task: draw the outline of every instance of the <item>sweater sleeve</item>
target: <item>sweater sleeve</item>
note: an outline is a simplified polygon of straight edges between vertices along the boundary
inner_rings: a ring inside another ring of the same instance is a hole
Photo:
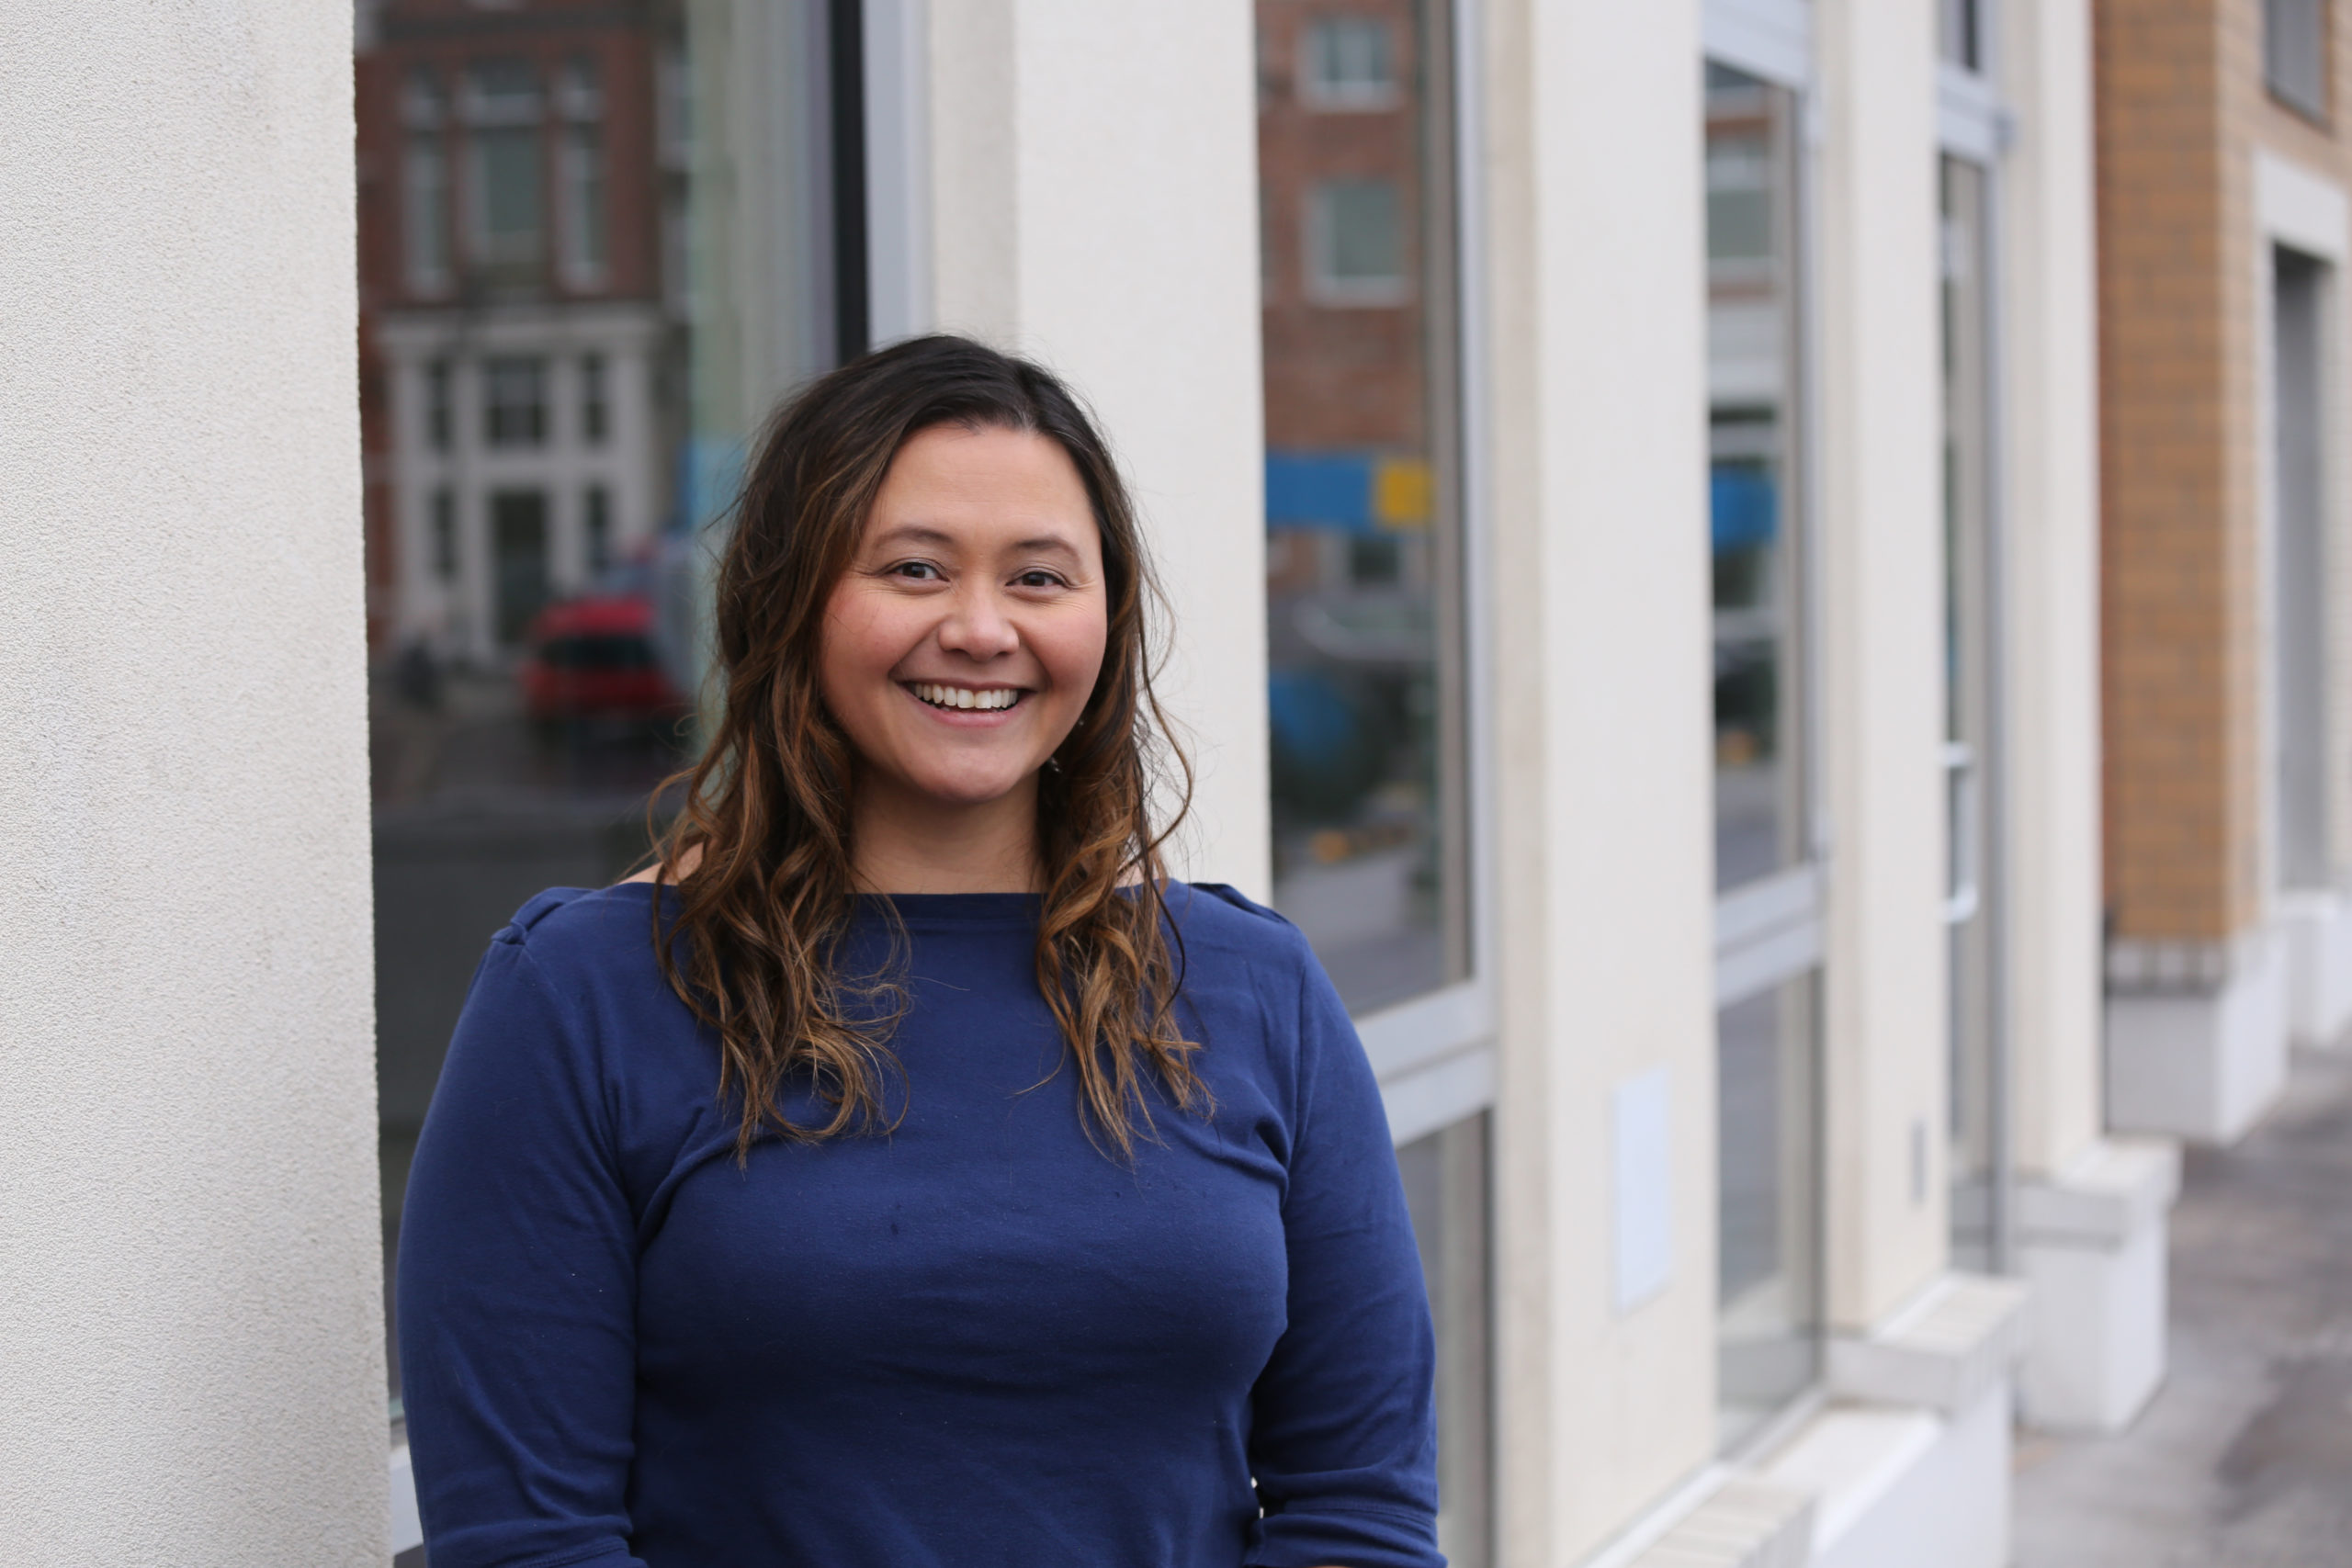
[[[412,1168],[401,1228],[398,1296],[403,1393],[421,1514],[433,1568],[644,1568],[629,1550],[626,1492],[633,1451],[636,1238],[590,1032],[509,928],[491,945],[460,1017]]]
[[[1434,1339],[1422,1276],[1380,1094],[1354,1028],[1329,981],[1309,957],[1302,984],[1297,1105],[1283,1213],[1288,1262],[1287,1326],[1254,1390],[1250,1458],[1264,1517],[1246,1562],[1254,1568],[1443,1568],[1435,1542]]]

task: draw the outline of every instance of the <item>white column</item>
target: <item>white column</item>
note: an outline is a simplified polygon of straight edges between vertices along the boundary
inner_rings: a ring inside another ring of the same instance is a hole
[[[2089,0],[2035,0],[2003,11],[2003,88],[2017,116],[2018,141],[2001,165],[2001,429],[2007,479],[2003,519],[2009,830],[2004,866],[2017,1159],[2021,1170],[2045,1174],[2058,1169],[2100,1134],[2101,888],[2098,518],[2094,160]]]
[[[1946,1179],[1947,941],[1942,919],[1947,830],[1941,757],[1945,710],[1935,34],[1933,0],[1823,0],[1815,7],[1819,82],[1815,289],[1819,520],[1821,793],[1830,836],[1826,977],[1826,1283],[1833,1326],[1867,1329],[1944,1266],[1948,1254]]]
[[[1715,1220],[1704,309],[1700,10],[1692,0],[1629,6],[1611,0],[1487,0],[1483,12],[1490,430],[1492,605],[1499,783],[1495,809],[1503,1018],[1495,1148],[1501,1558],[1529,1564],[1575,1562],[1713,1456]],[[1627,1188],[1615,1182],[1611,1108],[1618,1088],[1664,1074],[1668,1150],[1661,1168],[1636,1159]],[[1663,1289],[1621,1308],[1611,1258],[1618,1224],[1663,1210],[1668,1266]]]
[[[1152,541],[1173,614],[1173,649],[1161,692],[1185,729],[1199,778],[1179,874],[1231,883],[1261,898],[1271,886],[1265,674],[1262,412],[1259,317],[1252,7],[1243,0],[1168,0],[1111,7],[1080,0],[976,0],[931,7],[932,262],[937,324],[1037,357],[1070,380],[1094,408],[1120,457]]]
[[[21,0],[0,32],[0,533],[10,553],[0,592],[0,1520],[18,1562],[380,1568],[387,1555],[387,1444],[375,1144],[360,459],[356,409],[351,7],[178,7]]]
[[[2003,863],[2013,1151],[2019,1180],[2011,1218],[2017,1267],[2030,1283],[2033,1327],[2021,1373],[2021,1414],[2042,1427],[2098,1430],[2124,1426],[2153,1393],[2165,1371],[2166,1213],[2177,1179],[2177,1156],[2160,1143],[2102,1140],[2102,897],[2095,140],[2090,0],[2030,0],[2001,14],[1999,78],[2018,130],[2000,170],[2001,438],[2006,457],[2003,517],[2007,832]]]

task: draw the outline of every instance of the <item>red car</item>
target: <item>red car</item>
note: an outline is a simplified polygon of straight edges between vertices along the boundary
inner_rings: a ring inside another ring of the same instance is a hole
[[[640,594],[589,596],[547,606],[533,619],[526,635],[527,652],[517,673],[530,717],[544,721],[593,717],[616,717],[654,720],[678,717],[687,710],[687,701],[662,668],[652,643],[653,615],[650,602]]]

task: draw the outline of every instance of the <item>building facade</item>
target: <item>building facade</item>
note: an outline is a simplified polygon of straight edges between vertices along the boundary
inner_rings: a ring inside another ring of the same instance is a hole
[[[2102,866],[2100,376],[2104,343],[2095,171],[2093,0],[1227,0],[1107,6],[1068,0],[385,1],[341,17],[255,19],[269,66],[231,112],[201,73],[159,69],[153,146],[202,120],[208,154],[253,186],[231,223],[283,226],[345,283],[322,300],[220,260],[174,274],[285,359],[345,373],[360,313],[361,402],[323,393],[208,446],[215,378],[194,347],[164,389],[188,420],[140,426],[124,472],[226,471],[246,482],[183,509],[318,592],[256,616],[236,581],[194,572],[165,635],[234,624],[281,721],[263,732],[178,663],[162,677],[205,765],[274,785],[247,811],[174,792],[174,771],[44,708],[0,773],[1,820],[109,776],[145,809],[82,852],[125,888],[164,840],[216,865],[258,838],[267,875],[313,889],[294,971],[256,960],[236,995],[203,987],[164,1056],[144,1042],[189,975],[175,943],[226,910],[204,876],[163,875],[158,943],[126,952],[85,1027],[30,1011],[28,1104],[118,1139],[175,1128],[147,1099],[71,1111],[92,1028],[110,1050],[251,1089],[236,1147],[176,1194],[164,1156],[127,1157],[132,1182],[178,1224],[262,1208],[231,1258],[187,1248],[164,1278],[0,1272],[0,1325],[60,1324],[99,1286],[124,1293],[156,1356],[235,1391],[0,1467],[0,1499],[36,1556],[371,1563],[417,1545],[379,1302],[413,1134],[481,942],[531,892],[625,871],[662,776],[695,743],[673,712],[596,706],[537,675],[582,600],[639,602],[633,637],[690,691],[707,546],[759,420],[793,385],[876,342],[953,329],[1047,360],[1086,391],[1116,443],[1151,528],[1174,618],[1164,690],[1199,766],[1181,865],[1289,913],[1331,969],[1384,1088],[1439,1327],[1443,1547],[1458,1564],[1880,1563],[1989,1568],[2005,1562],[2012,1418],[2092,1431],[2127,1423],[2161,1377],[2169,1144],[2111,1134],[2102,1047],[2102,894],[2141,874],[2114,784]],[[95,315],[175,310],[74,257],[175,256],[172,227],[225,220],[198,188],[161,190],[156,224],[68,227],[63,250],[0,246],[0,283]],[[57,995],[102,921],[75,890],[26,863],[43,917],[10,937]],[[61,1228],[79,1211],[49,1143],[0,1140],[15,1226]],[[232,1267],[289,1291],[230,1346],[174,1314],[216,1301]],[[56,83],[41,122],[76,123],[81,7],[33,23]],[[119,514],[70,507],[33,580],[61,594]],[[135,375],[136,357],[71,362],[63,338],[40,345],[85,401]],[[85,649],[64,664],[139,730],[129,672]],[[231,58],[230,23],[188,16],[155,60]],[[64,448],[15,456],[1,507],[62,483]],[[33,158],[47,182],[147,144],[130,132]],[[2131,619],[2109,544],[2105,680],[2114,705]],[[44,1383],[0,1408],[0,1437],[61,1430]],[[282,145],[333,144],[346,114],[359,125],[357,181]],[[71,1376],[107,1385],[103,1336],[62,1326]],[[153,590],[127,564],[84,579],[120,611]],[[131,1459],[163,1443],[185,1483],[157,1501]],[[2155,777],[2109,716],[2108,776]],[[146,1235],[130,1210],[98,1216],[106,1237]],[[138,1498],[97,1524],[79,1498]]]
[[[2290,1044],[2333,1044],[2351,1020],[2352,745],[2347,745],[2346,522],[2343,448],[2346,360],[2337,277],[2346,256],[2347,145],[2339,122],[2347,13],[2324,0],[2217,0],[2213,4],[2100,7],[2100,230],[2107,491],[2105,558],[2109,983],[2114,994],[2110,1112],[2118,1122],[2206,1141],[2232,1142],[2263,1112],[2282,1084]]]

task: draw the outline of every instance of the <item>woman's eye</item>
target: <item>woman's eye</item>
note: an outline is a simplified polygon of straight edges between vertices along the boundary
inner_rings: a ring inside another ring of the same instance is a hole
[[[932,563],[922,561],[908,561],[899,563],[889,569],[888,574],[913,581],[938,581],[942,577],[937,568]]]
[[[1021,574],[1014,580],[1017,585],[1029,588],[1046,589],[1061,586],[1061,581],[1057,575],[1043,570],[1035,570]]]

